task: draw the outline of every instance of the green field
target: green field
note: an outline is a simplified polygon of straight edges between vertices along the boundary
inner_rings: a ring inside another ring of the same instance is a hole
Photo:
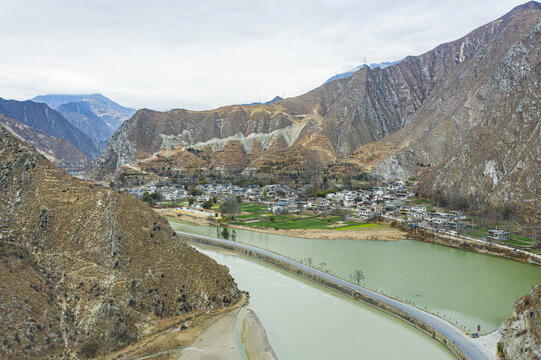
[[[422,206],[424,205],[428,211],[434,207],[433,201],[432,203],[430,200],[422,199],[410,199],[405,201],[405,205],[410,206]]]
[[[502,241],[502,243],[515,245],[518,246],[525,246],[530,245],[525,243],[524,242],[512,240],[505,240],[507,241]]]
[[[530,244],[534,243],[533,242],[532,238],[530,237],[513,234],[510,234],[510,239],[513,240],[524,242]]]
[[[241,205],[240,203],[240,208],[241,212],[245,212],[250,214],[251,215],[270,214],[267,210],[267,206],[263,205],[248,203],[242,203]]]
[[[532,238],[527,236],[520,235],[514,234],[510,234],[510,241],[504,241],[504,243],[512,244],[520,246],[531,245],[532,243]],[[477,229],[469,229],[466,233],[467,237],[468,236],[479,238],[483,238],[488,236],[488,228],[479,228]]]
[[[284,214],[286,215],[265,216],[265,218],[258,221],[248,223],[238,222],[233,222],[234,225],[241,225],[258,228],[269,228],[290,230],[295,229],[323,229],[344,230],[360,228],[366,228],[374,226],[380,226],[377,224],[365,224],[353,221],[349,221],[341,223],[337,223],[343,219],[337,216],[322,218],[305,218],[294,215]],[[270,220],[272,217],[273,221]]]
[[[319,219],[301,219],[297,220],[289,220],[277,222],[265,221],[260,220],[260,221],[248,223],[232,223],[238,225],[242,225],[259,228],[267,228],[288,229],[286,230],[295,229],[324,229],[328,228],[329,224]]]
[[[378,227],[382,226],[380,224],[370,223],[362,224],[358,224],[357,222],[357,225],[353,225],[336,228],[333,229],[338,230],[343,230],[356,229],[365,228]]]
[[[466,231],[466,235],[468,236],[480,238],[484,238],[484,237],[488,236],[488,229],[484,229],[480,228],[478,229],[470,229]]]
[[[158,203],[162,204],[167,205],[184,206],[188,206],[189,205],[188,202],[180,201],[161,201]]]

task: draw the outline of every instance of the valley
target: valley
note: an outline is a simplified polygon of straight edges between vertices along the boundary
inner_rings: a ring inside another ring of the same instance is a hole
[[[386,5],[364,2],[281,2],[244,4],[229,2],[70,4],[25,4],[25,0],[0,5],[0,26],[5,32],[0,88],[0,359],[192,360],[389,359],[541,360],[541,8],[540,2],[412,3]]]

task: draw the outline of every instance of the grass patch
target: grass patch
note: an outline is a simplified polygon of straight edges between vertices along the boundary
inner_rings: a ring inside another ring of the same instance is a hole
[[[296,229],[301,229],[305,230],[312,229],[342,229],[352,227],[354,228],[359,227],[367,227],[376,225],[378,224],[363,224],[353,221],[349,221],[342,224],[344,226],[335,228],[334,225],[343,218],[334,216],[323,218],[305,218],[295,215],[285,214],[283,215],[272,215],[266,216],[258,221],[247,223],[236,222],[231,224],[260,228],[272,228],[289,230]],[[274,221],[270,222],[270,217],[273,217]]]
[[[298,217],[294,215],[285,214],[281,215],[272,214],[264,215],[265,222],[266,220],[267,222],[267,218],[269,222],[271,217],[274,219],[274,222],[277,222],[289,220],[296,220]]]
[[[487,236],[488,236],[488,229],[478,228],[480,229],[471,229],[467,231],[466,230],[466,235],[469,236],[479,238],[483,238]]]
[[[531,237],[523,236],[522,235],[510,234],[510,239],[524,242],[530,244],[534,243],[533,242]]]
[[[518,246],[525,246],[530,245],[525,243],[524,243],[520,241],[510,240],[506,240],[501,242],[507,244],[512,244]]]
[[[327,219],[313,218],[308,218],[302,219],[295,219],[287,220],[279,222],[261,221],[245,224],[247,226],[263,228],[273,228],[289,230],[294,229],[328,229],[332,222],[327,222]]]
[[[368,228],[379,227],[382,225],[378,224],[370,223],[366,223],[360,224],[358,223],[355,225],[346,226],[342,227],[334,228],[334,230],[346,230],[355,229]]]
[[[240,210],[244,212],[255,213],[267,212],[267,206],[263,205],[246,203],[241,203],[240,206]]]
[[[188,206],[188,202],[174,201],[161,201],[158,203],[166,205],[183,206]]]

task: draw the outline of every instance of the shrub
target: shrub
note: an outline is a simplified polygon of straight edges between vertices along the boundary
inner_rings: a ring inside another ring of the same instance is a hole
[[[89,340],[89,341],[82,345],[79,352],[82,356],[88,359],[93,358],[95,357],[97,353],[100,348],[100,343],[96,340]]]

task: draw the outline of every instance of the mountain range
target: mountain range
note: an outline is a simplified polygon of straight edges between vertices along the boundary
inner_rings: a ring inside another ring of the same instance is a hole
[[[380,68],[382,69],[389,66],[394,65],[400,62],[400,59],[399,61],[391,62],[374,63],[367,65],[369,64],[363,64],[354,68],[354,69],[348,71],[343,73],[340,73],[332,77],[325,81],[325,83],[349,77],[358,71],[365,67],[367,67],[371,69]]]
[[[73,125],[94,139],[101,149],[103,149],[111,135],[124,121],[132,116],[136,110],[122,106],[108,98],[100,94],[78,95],[66,95],[55,94],[51,95],[42,95],[34,97],[31,101],[41,103],[46,103],[49,107],[54,109],[64,116]]]
[[[328,82],[306,94],[267,105],[229,106],[207,111],[174,110],[163,112],[141,109],[116,131],[88,174],[90,178],[101,180],[113,178],[126,165],[135,166],[142,170],[168,176],[175,172],[188,173],[206,169],[222,172],[269,174],[278,176],[317,173],[331,166],[355,173],[365,172],[384,179],[416,178],[420,181],[419,192],[431,197],[445,197],[456,204],[467,206],[521,207],[527,219],[541,219],[539,182],[541,149],[539,96],[540,59],[541,4],[532,1],[452,42],[446,43],[418,56],[409,56],[397,63],[383,68],[365,66],[350,76]]]
[[[87,168],[105,146],[111,134],[120,126],[122,122],[133,114],[135,110],[126,108],[99,94],[92,95],[50,95],[40,96],[28,101],[5,100],[0,98],[0,122],[9,132],[33,146],[51,161],[62,169],[74,174],[80,174]],[[56,110],[52,109],[51,106],[56,106]]]
[[[272,99],[272,100],[262,103],[263,102],[255,102],[247,104],[242,104],[246,106],[261,105],[266,105],[270,104],[283,100],[283,98],[279,96],[277,96]]]
[[[7,100],[0,98],[0,114],[23,123],[32,128],[48,134],[56,138],[63,139],[72,144],[91,160],[97,158],[99,151],[97,144],[93,139],[73,125],[62,115],[45,104],[28,101]]]
[[[52,136],[45,132],[38,130],[19,121],[12,119],[0,114],[0,125],[11,134],[24,141],[35,148],[49,160],[60,168],[72,174],[81,174],[84,170],[90,166],[91,162],[90,158],[84,154],[74,145],[65,139]]]

